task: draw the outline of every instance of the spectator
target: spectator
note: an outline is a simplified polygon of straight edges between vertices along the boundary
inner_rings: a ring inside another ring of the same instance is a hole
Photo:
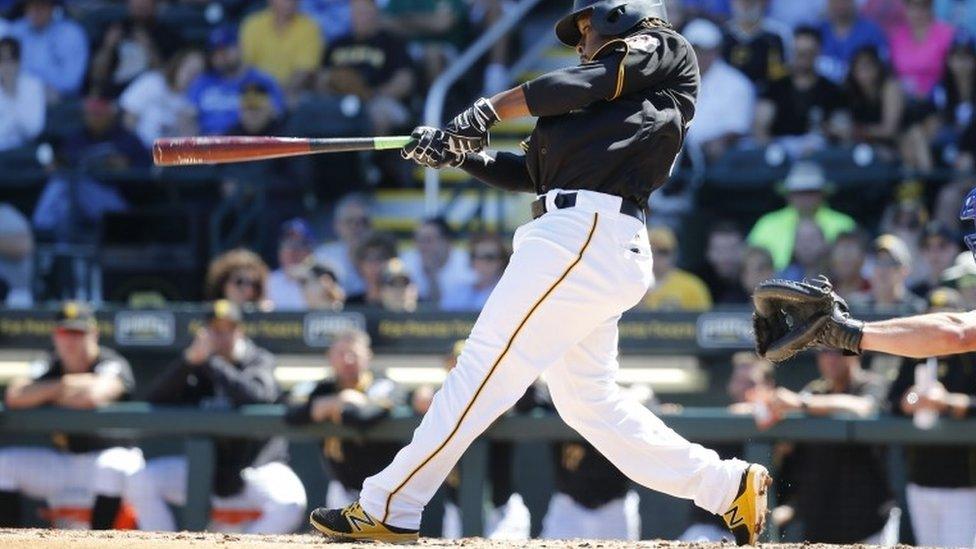
[[[214,258],[209,264],[206,277],[205,292],[207,299],[225,299],[240,307],[256,307],[260,309],[268,308],[266,297],[268,281],[268,267],[260,257],[252,251],[242,248],[238,248],[224,253]]]
[[[779,270],[785,268],[793,254],[795,234],[800,219],[813,219],[820,227],[829,243],[832,243],[839,233],[853,229],[857,226],[852,218],[828,207],[824,201],[827,184],[822,168],[817,164],[810,162],[797,162],[791,169],[784,184],[784,189],[787,194],[787,206],[764,215],[756,223],[749,234],[748,241],[751,245],[764,247],[769,250],[774,260],[775,267]]]
[[[208,37],[209,53],[209,69],[191,83],[187,92],[187,96],[196,109],[200,130],[207,135],[224,134],[238,123],[240,111],[240,98],[246,86],[253,83],[263,86],[269,93],[273,105],[278,113],[284,113],[284,98],[280,88],[274,79],[259,70],[244,64],[237,43],[237,31],[231,27],[224,26],[214,29]]]
[[[27,308],[33,304],[32,283],[33,285],[34,241],[29,220],[10,203],[0,202],[0,303],[12,308]]]
[[[167,59],[182,46],[179,31],[158,20],[156,16],[157,5],[155,0],[126,0],[126,15],[119,21],[112,22],[102,35],[101,41],[92,58],[89,74],[89,94],[113,98],[118,97],[124,89],[140,75],[150,70],[161,68]]]
[[[848,67],[853,65],[855,54],[869,47],[882,58],[887,56],[887,43],[884,31],[873,22],[858,14],[856,0],[829,0],[827,4],[826,17],[818,26],[822,43],[821,54],[817,61],[818,72],[836,83],[842,83],[848,73]]]
[[[943,78],[933,91],[932,98],[936,111],[935,116],[937,129],[925,137],[933,141],[932,147],[943,150],[941,158],[948,166],[953,164],[959,151],[960,138],[973,121],[976,104],[976,41],[960,32],[960,39],[954,41],[947,57]]]
[[[899,137],[905,105],[905,97],[899,85],[890,75],[888,69],[873,46],[866,46],[852,55],[850,69],[844,87],[846,103],[850,111],[852,120],[852,139],[894,149],[895,144],[904,140]]]
[[[847,231],[838,235],[830,251],[829,260],[829,277],[833,285],[834,291],[846,299],[853,295],[869,291],[870,283],[862,274],[867,254],[865,236],[859,231]]]
[[[307,274],[306,261],[309,257],[314,243],[310,228],[305,220],[298,217],[285,222],[282,226],[279,234],[277,254],[279,267],[270,273],[267,284],[268,298],[274,305],[275,310],[303,310],[309,308],[305,299],[304,286],[305,278]]]
[[[902,183],[895,188],[893,201],[884,210],[880,224],[879,232],[892,234],[896,236],[906,244],[912,257],[917,257],[919,244],[924,227],[930,218],[924,202],[924,186],[921,181],[911,180]],[[922,274],[920,270],[914,272],[916,277]],[[959,210],[959,201],[954,208]],[[958,210],[954,216],[958,219]]]
[[[924,300],[909,290],[906,283],[912,268],[912,260],[908,247],[899,237],[889,234],[884,234],[875,239],[873,247],[875,254],[870,291],[852,296],[850,300],[851,307],[872,312],[895,314],[908,314],[919,313],[925,309]]]
[[[350,296],[363,293],[365,289],[365,285],[356,268],[355,251],[372,233],[372,224],[370,202],[366,196],[356,193],[345,195],[336,203],[333,221],[333,229],[339,240],[321,244],[316,248],[314,253],[317,260],[333,267],[346,294]]]
[[[764,18],[765,0],[731,0],[732,14],[726,25],[726,35],[723,42],[723,49],[725,60],[743,73],[753,82],[760,93],[764,92],[766,84],[787,75],[786,63],[789,37],[788,29],[781,28],[778,24]]]
[[[43,129],[45,118],[44,86],[39,79],[21,70],[21,51],[20,44],[15,38],[5,37],[0,40],[0,151],[10,150],[26,144],[37,137]]]
[[[374,0],[351,0],[352,35],[330,44],[326,54],[321,86],[335,93],[343,95],[353,95],[365,102],[367,112],[377,135],[388,135],[393,129],[402,127],[410,121],[410,112],[407,106],[414,88],[414,78],[405,42],[380,28],[380,13]]]
[[[935,0],[934,5],[934,9],[937,16],[943,21],[955,25],[965,32],[972,36],[976,36],[976,3],[972,0]]]
[[[886,34],[890,33],[892,29],[905,23],[906,19],[906,9],[904,0],[864,0],[860,5],[860,10],[863,16],[875,23],[884,30]]]
[[[342,309],[345,302],[346,294],[339,284],[337,274],[328,266],[317,263],[311,257],[305,261],[307,275],[303,278],[305,300],[309,309],[321,309],[337,311]]]
[[[332,44],[339,40],[347,37],[352,32],[351,11],[351,0],[300,0],[300,10],[314,20],[318,24],[325,44]]]
[[[392,258],[384,266],[380,276],[380,289],[381,303],[384,310],[399,313],[411,313],[416,311],[418,300],[418,289],[411,279],[400,259]]]
[[[815,70],[815,62],[820,52],[820,33],[809,27],[800,27],[795,32],[794,58],[789,75],[773,80],[761,95],[756,110],[754,132],[759,144],[765,144],[774,139],[794,157],[803,157],[825,146],[829,137],[837,132],[836,127],[846,113],[843,93],[840,88]]]
[[[308,87],[311,75],[320,64],[324,45],[319,28],[309,17],[297,11],[298,0],[268,0],[268,7],[247,17],[241,25],[240,38],[243,61],[273,76],[291,99],[300,91]]]
[[[700,274],[716,304],[739,303],[746,303],[750,297],[742,291],[740,282],[745,244],[744,236],[739,228],[733,222],[721,221],[712,225],[708,235],[705,253],[706,265]]]
[[[495,233],[483,233],[472,236],[469,240],[469,245],[471,264],[471,269],[474,274],[474,279],[467,283],[446,288],[440,303],[440,309],[447,311],[480,311],[484,305],[507,266],[511,253],[505,239]]]
[[[794,474],[792,495],[787,504],[803,524],[802,539],[814,542],[839,544],[860,543],[889,546],[897,544],[900,512],[892,510],[894,503],[890,494],[883,455],[878,448],[853,444],[797,444],[787,458],[794,463],[787,469]],[[776,389],[769,404],[774,417],[781,417],[790,411],[812,416],[828,416],[840,412],[862,417],[872,415],[883,401],[885,388],[882,379],[863,370],[860,357],[843,355],[838,349],[817,351],[816,359],[821,378],[811,381],[799,394],[783,387]],[[777,509],[772,514],[782,514],[784,509]]]
[[[24,495],[45,500],[49,506],[55,528],[111,529],[119,516],[126,477],[143,468],[142,451],[132,447],[131,441],[108,435],[83,435],[52,433],[53,448],[27,447],[7,447],[0,450],[0,523],[4,527],[22,526],[20,498]],[[136,384],[129,363],[115,351],[99,344],[99,330],[93,311],[84,303],[68,302],[63,304],[57,315],[51,335],[53,352],[32,365],[32,377],[13,379],[6,389],[4,404],[8,409],[25,409],[52,406],[66,410],[84,410],[96,408],[130,398]]]
[[[60,0],[24,0],[24,17],[14,22],[10,28],[10,34],[20,42],[23,68],[41,80],[45,86],[45,95],[48,103],[56,102],[65,97],[77,96],[82,86],[89,55],[88,41],[83,30],[75,21],[62,17],[55,17],[55,6]]]
[[[753,109],[755,102],[755,92],[751,83],[742,73],[728,65],[721,57],[722,35],[720,29],[713,23],[704,19],[695,19],[684,28],[683,34],[695,49],[701,75],[701,86],[696,107],[696,123],[689,128],[687,141],[690,145],[701,148],[709,160],[720,158],[727,150],[734,148],[739,139],[749,134],[753,118]]]
[[[158,376],[146,398],[153,404],[174,404],[221,411],[234,410],[249,404],[272,404],[281,394],[274,377],[275,357],[244,335],[242,310],[227,299],[214,302],[207,314],[206,324],[198,329],[193,341],[173,363]],[[294,532],[302,522],[306,506],[306,496],[302,482],[286,464],[287,446],[283,439],[262,440],[250,438],[214,437],[214,476],[211,500],[211,530],[269,534]],[[152,459],[130,479],[125,499],[136,509],[140,529],[155,531],[176,531],[176,524],[168,505],[186,504],[187,460],[185,456],[166,456]]]
[[[944,446],[927,444],[906,446],[907,484],[906,497],[916,542],[918,546],[961,547],[969,546],[976,535],[976,523],[971,518],[976,515],[976,449],[972,446]],[[912,415],[921,410],[932,410],[945,417],[961,419],[970,416],[976,394],[976,354],[966,353],[937,358],[935,378],[927,389],[916,385],[916,369],[926,367],[912,359],[903,359],[896,379],[891,386],[888,395],[889,406],[894,413],[900,415]],[[950,294],[939,288],[930,297],[930,312],[963,310],[960,303]]]
[[[405,402],[405,394],[396,383],[371,370],[370,363],[373,356],[369,334],[359,329],[347,329],[335,335],[327,354],[330,374],[310,388],[297,386],[289,397],[289,407],[284,418],[288,424],[305,425],[316,423],[330,423],[362,429],[367,428],[390,416],[392,409]],[[326,496],[327,505],[341,508],[357,500],[364,480],[382,470],[402,446],[400,442],[385,442],[365,441],[358,438],[344,438],[328,437],[322,443],[323,457],[328,464],[330,478]]]
[[[147,167],[151,166],[151,157],[147,149],[135,134],[125,128],[120,119],[118,109],[109,101],[99,98],[86,98],[83,104],[83,128],[78,132],[66,138],[60,147],[63,158],[69,166],[82,169],[89,168],[96,163],[108,170],[120,170],[128,168]]]
[[[676,267],[677,240],[671,229],[664,227],[656,227],[648,231],[649,240],[654,256],[653,270],[655,282],[642,301],[642,308],[650,310],[671,310],[702,311],[710,309],[712,305],[711,297],[705,284],[695,275]]]
[[[239,116],[238,123],[230,128],[229,134],[234,135],[266,136],[280,134],[280,127],[282,123],[279,110],[275,106],[271,91],[260,82],[252,82],[245,85],[240,95]]]
[[[812,0],[808,2],[798,2],[794,0],[768,0],[768,6],[766,12],[767,17],[788,29],[806,25],[814,25],[821,21],[828,8],[829,0]]]
[[[732,13],[731,0],[682,0],[682,5],[688,18],[701,17],[707,18],[714,21],[719,20],[726,20]],[[670,8],[668,12],[670,16]]]
[[[774,276],[774,265],[772,256],[766,248],[751,246],[746,249],[743,258],[743,266],[740,278],[740,282],[742,294],[746,296],[743,303],[748,303],[755,288],[762,282]]]
[[[927,224],[919,240],[919,248],[922,267],[923,279],[911,287],[912,292],[920,296],[927,295],[941,284],[944,272],[951,267],[960,252],[959,235],[948,227],[937,221],[932,221]]]
[[[889,36],[892,61],[895,72],[907,94],[912,98],[920,101],[925,99],[942,77],[945,60],[950,48],[954,33],[954,27],[936,20],[932,11],[932,0],[905,0],[906,12],[906,22],[891,28]]]
[[[403,254],[403,260],[411,277],[418,286],[421,301],[436,304],[440,303],[444,291],[452,286],[469,284],[473,277],[467,252],[453,246],[454,234],[444,219],[439,217],[425,219],[417,228],[414,235],[416,248]]]
[[[166,62],[164,71],[148,71],[135,78],[122,93],[119,99],[119,104],[124,114],[123,119],[126,127],[138,135],[146,149],[151,148],[155,139],[162,137],[188,136],[197,134],[196,111],[185,95],[190,84],[203,72],[205,63],[203,55],[195,50],[185,50],[176,54]]]
[[[356,247],[353,253],[355,269],[358,275],[363,281],[364,289],[361,293],[348,295],[346,303],[350,305],[365,305],[382,307],[383,296],[382,275],[385,268],[389,261],[397,257],[397,244],[395,238],[385,233],[372,233]]]
[[[728,408],[730,413],[740,415],[753,415],[758,419],[768,414],[768,407],[764,401],[776,388],[773,364],[760,358],[753,351],[741,351],[731,356],[732,371],[725,388],[730,401]],[[728,531],[723,519],[696,506],[691,504],[689,525],[679,540],[691,542],[728,541]],[[731,443],[712,447],[724,459],[744,455],[743,445]]]
[[[794,239],[795,243],[791,263],[777,276],[781,278],[799,281],[805,278],[812,278],[826,272],[828,256],[830,249],[826,241],[823,231],[813,218],[803,218],[798,222]]]
[[[469,11],[468,4],[462,0],[391,0],[384,4],[383,11],[387,17],[384,25],[386,29],[399,35],[410,43],[414,57],[419,59],[424,79],[428,86],[446,67],[449,62],[458,56],[466,44],[469,32]],[[497,62],[496,54],[491,54],[492,60]]]

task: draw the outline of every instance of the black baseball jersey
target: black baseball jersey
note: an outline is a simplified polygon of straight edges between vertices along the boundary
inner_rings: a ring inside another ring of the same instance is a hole
[[[147,397],[147,401],[157,404],[175,404],[193,406],[213,410],[232,410],[244,405],[274,403],[280,395],[280,389],[274,377],[275,357],[268,351],[259,347],[251,340],[245,339],[237,358],[231,362],[219,356],[213,356],[199,366],[190,365],[181,357],[165,370],[155,381]],[[214,493],[219,496],[238,494],[243,485],[240,473],[246,467],[287,459],[287,446],[283,439],[266,440],[228,437],[215,437],[215,466]]]
[[[522,85],[529,111],[539,119],[525,146],[525,156],[508,153],[468,155],[461,167],[486,183],[502,188],[542,194],[553,188],[590,190],[620,196],[642,205],[646,203],[651,192],[666,182],[693,117],[700,80],[698,65],[693,49],[679,33],[666,27],[639,31],[625,38],[613,39],[602,47],[591,61],[545,74]]]
[[[361,490],[364,479],[377,473],[390,463],[403,444],[398,442],[372,442],[359,439],[341,439],[337,437],[329,437],[323,440],[322,452],[330,467],[333,478],[341,483],[348,490]],[[365,428],[387,418],[394,407],[404,402],[404,395],[396,383],[389,379],[375,376],[367,372],[363,376],[355,390],[362,392],[367,398],[368,404],[359,406],[346,404],[342,413],[342,424]],[[299,394],[296,390],[289,398],[290,405],[285,417],[288,423],[301,425],[311,423],[311,406],[315,397],[338,395],[342,390],[334,379],[327,379],[320,382],[308,394]]]
[[[555,484],[556,490],[570,496],[575,502],[589,509],[595,509],[611,501],[625,496],[631,485],[629,479],[588,442],[565,442],[552,445],[552,454],[555,464]]]
[[[104,347],[99,347],[99,352],[89,372],[102,376],[110,376],[118,378],[123,384],[124,392],[119,400],[128,400],[135,388],[135,379],[130,365],[125,358],[112,349]],[[85,453],[118,446],[130,446],[132,441],[126,438],[91,435],[81,435],[54,433],[52,437],[54,444],[60,448],[72,453]],[[45,381],[58,380],[66,374],[62,362],[54,352],[34,364],[35,373],[34,377],[35,381]]]

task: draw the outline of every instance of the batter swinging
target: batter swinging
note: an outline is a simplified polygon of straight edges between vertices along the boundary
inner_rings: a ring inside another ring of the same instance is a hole
[[[532,221],[516,229],[511,262],[482,311],[459,358],[410,442],[383,471],[365,481],[359,502],[342,509],[316,509],[309,518],[316,529],[333,538],[349,540],[411,541],[417,539],[422,510],[470,443],[518,399],[541,373],[546,372],[552,399],[561,417],[631,479],[652,489],[694,501],[706,510],[723,515],[739,544],[755,543],[764,524],[769,476],[765,468],[736,460],[721,460],[716,453],[683,439],[638,402],[623,397],[616,382],[619,315],[639,302],[653,281],[651,252],[646,235],[644,207],[651,191],[665,183],[694,114],[700,72],[691,45],[669,25],[662,0],[576,0],[573,11],[555,25],[558,39],[579,51],[580,65],[555,71],[488,99],[481,98],[442,129],[418,127],[403,155],[427,167],[459,166],[477,178],[502,189],[536,193]],[[499,120],[531,115],[539,118],[523,155],[486,152],[489,128]]]

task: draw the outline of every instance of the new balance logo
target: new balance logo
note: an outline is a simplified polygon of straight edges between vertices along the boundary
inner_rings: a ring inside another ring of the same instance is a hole
[[[349,515],[347,518],[351,526],[357,530],[362,531],[364,526],[376,527],[375,523],[367,514],[363,513],[361,516],[357,515]]]
[[[734,507],[724,514],[727,518],[727,523],[730,528],[734,528],[738,526],[744,522],[743,517],[739,516],[738,511],[738,507]]]

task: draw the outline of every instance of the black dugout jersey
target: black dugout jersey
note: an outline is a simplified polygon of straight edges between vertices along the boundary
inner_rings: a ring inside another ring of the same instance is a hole
[[[621,196],[642,205],[646,203],[651,192],[666,182],[694,114],[700,79],[698,65],[693,49],[679,33],[666,27],[640,31],[624,38],[610,40],[589,62],[545,74],[522,85],[530,113],[539,119],[527,143],[525,156],[508,153],[469,154],[461,168],[487,183],[501,188],[542,194],[553,188],[590,190]]]
[[[377,442],[354,438],[327,437],[322,442],[323,456],[328,462],[334,479],[339,481],[347,490],[361,490],[365,479],[379,472],[390,463],[404,443],[398,442]],[[355,389],[365,395],[368,404],[358,406],[347,404],[342,411],[342,424],[355,427],[366,428],[388,417],[393,407],[403,403],[404,395],[396,383],[389,379],[365,373]],[[316,397],[337,395],[343,390],[334,379],[327,379],[318,383],[307,395],[293,394],[289,399],[290,405],[285,417],[286,422],[297,425],[312,424],[311,411],[312,403]]]
[[[555,484],[556,490],[569,496],[577,503],[589,509],[596,509],[616,499],[623,498],[631,486],[629,479],[591,445],[586,442],[566,442],[552,445],[552,454],[555,464]]]
[[[135,379],[130,365],[126,359],[110,348],[99,347],[99,353],[89,371],[99,376],[117,377],[123,385],[124,391],[118,400],[128,400],[135,388]],[[93,435],[81,435],[57,433],[52,433],[52,440],[57,447],[72,453],[85,453],[120,446],[132,446],[132,439],[125,438]],[[66,373],[61,360],[53,353],[33,366],[36,370],[35,381],[45,381],[60,380]]]

